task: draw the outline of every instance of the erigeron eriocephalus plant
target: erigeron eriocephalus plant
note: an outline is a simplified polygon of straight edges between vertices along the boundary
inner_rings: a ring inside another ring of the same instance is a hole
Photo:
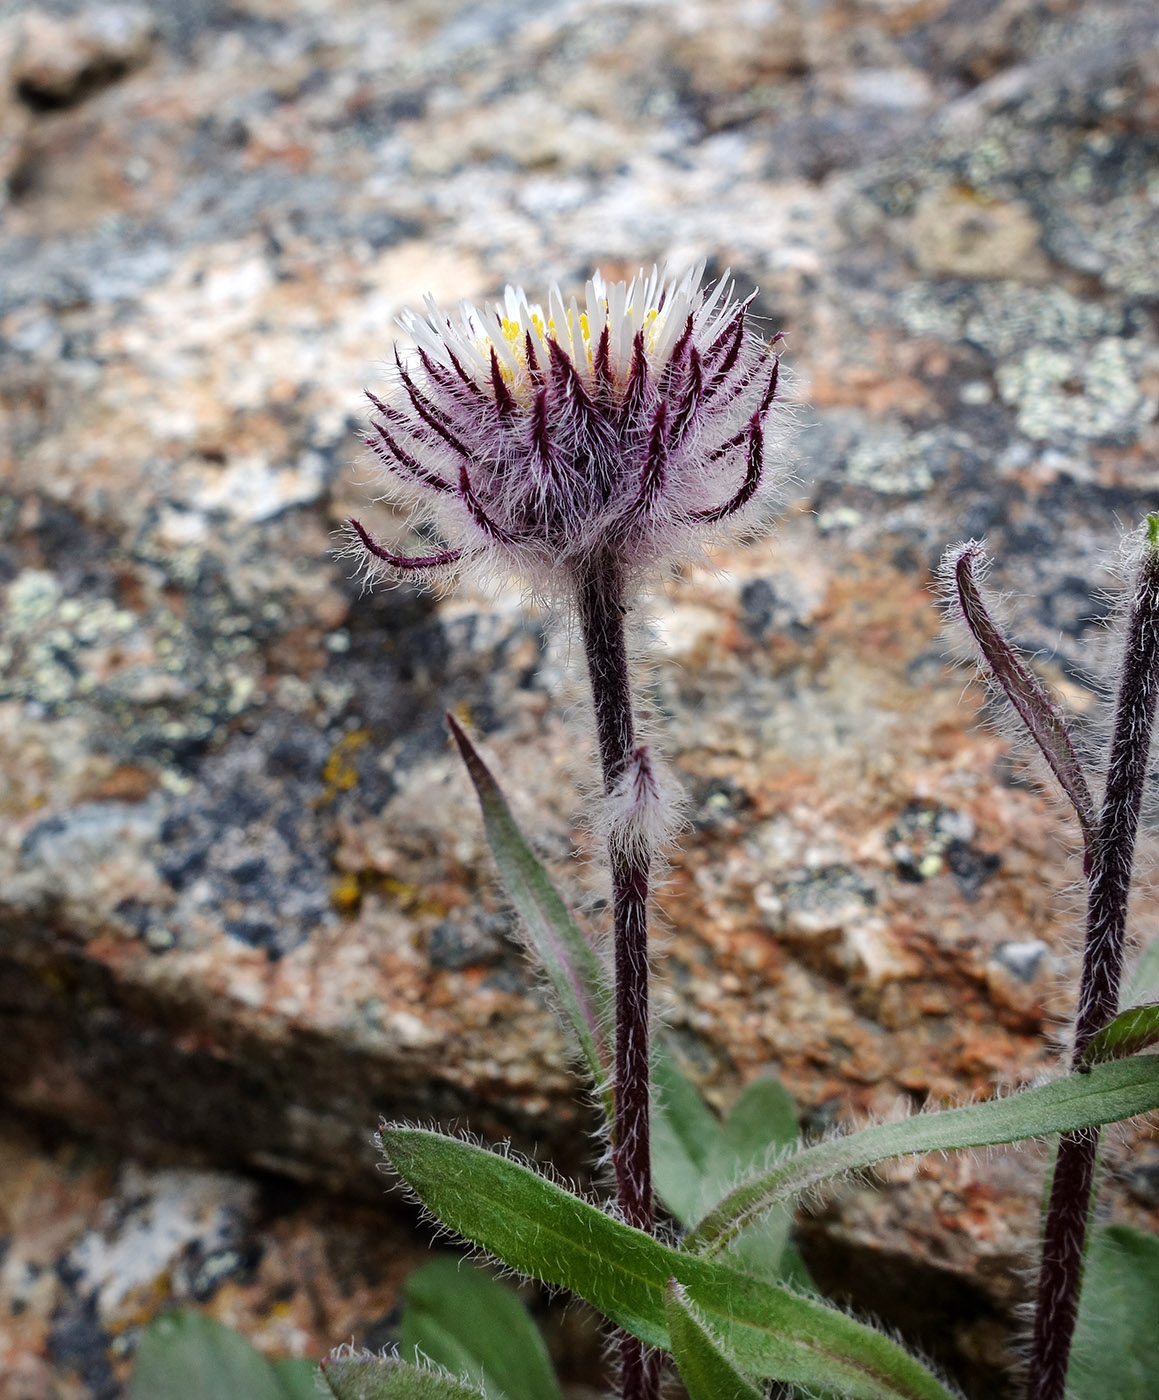
[[[649,1025],[647,907],[653,846],[670,825],[666,787],[646,746],[637,745],[624,624],[634,588],[657,566],[697,552],[714,531],[763,504],[778,483],[766,459],[766,430],[777,395],[780,364],[774,346],[754,334],[726,276],[705,289],[702,266],[679,278],[654,270],[628,281],[607,282],[597,273],[586,284],[583,306],[553,286],[544,309],[510,286],[501,304],[463,305],[454,319],[428,301],[426,318],[408,312],[400,322],[416,344],[417,365],[406,365],[396,351],[397,391],[389,400],[370,393],[374,414],[366,443],[393,486],[436,526],[447,545],[434,553],[404,557],[384,547],[356,520],[349,524],[370,575],[427,574],[457,565],[518,576],[578,612],[591,685],[609,824],[613,894],[615,1018],[613,1160],[619,1208],[629,1224],[650,1232],[653,1222],[649,1112]],[[653,1394],[656,1380],[636,1338],[626,1337],[622,1349],[623,1387],[628,1400]]]
[[[671,1352],[691,1400],[759,1400],[773,1381],[778,1395],[823,1393],[859,1400],[953,1400],[954,1388],[892,1340],[790,1283],[783,1250],[745,1252],[744,1243],[802,1190],[892,1157],[1088,1130],[1159,1106],[1159,1058],[1137,1053],[1159,1038],[1159,1008],[1144,1008],[1092,1031],[1074,1074],[989,1103],[931,1113],[794,1150],[773,1159],[749,1152],[741,1181],[697,1174],[712,1119],[649,1032],[648,913],[651,864],[667,826],[669,803],[656,759],[636,739],[624,620],[650,571],[691,555],[728,525],[761,518],[780,483],[769,448],[780,376],[777,345],[753,333],[727,279],[705,288],[699,268],[681,279],[655,272],[626,283],[590,279],[582,305],[552,289],[545,311],[511,288],[500,304],[402,318],[416,348],[409,364],[397,355],[394,391],[370,397],[374,411],[367,443],[398,497],[442,537],[437,550],[399,555],[351,520],[351,544],[371,578],[430,577],[458,567],[522,579],[577,617],[588,668],[605,793],[613,901],[613,965],[611,971],[566,908],[516,824],[494,778],[455,717],[447,718],[477,793],[491,850],[606,1114],[616,1191],[614,1212],[575,1195],[511,1156],[432,1131],[386,1123],[379,1136],[390,1163],[435,1221],[508,1267],[584,1297],[618,1328],[622,1400],[657,1400],[663,1352]],[[972,546],[955,555],[960,602],[989,666],[1070,792],[1082,786],[1062,721],[971,592]],[[325,1364],[326,1379],[338,1400],[467,1400],[484,1395],[469,1378],[346,1350]],[[676,1246],[655,1237],[652,1115],[663,1128],[663,1203],[685,1232]],[[1133,623],[1128,654],[1151,676],[1159,637]],[[1154,519],[1146,540],[1140,587],[1148,598],[1159,554]],[[1132,720],[1144,764],[1155,705],[1149,688],[1150,720]]]

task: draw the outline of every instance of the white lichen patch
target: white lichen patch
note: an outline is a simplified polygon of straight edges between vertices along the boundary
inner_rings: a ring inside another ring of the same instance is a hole
[[[852,447],[847,460],[847,472],[851,481],[887,495],[926,491],[933,486],[933,478],[924,456],[918,449],[918,440],[908,433],[899,425],[891,425],[877,432],[868,432]]]
[[[30,568],[17,575],[0,594],[5,623],[0,649],[0,698],[24,702],[30,717],[59,717],[83,707],[106,738],[93,746],[112,752],[142,748],[152,755],[208,737],[216,716],[233,717],[262,700],[255,671],[257,660],[253,617],[233,609],[223,594],[207,600],[205,618],[192,618],[161,603],[138,611],[120,606],[110,596],[67,596],[57,576]]]
[[[114,1326],[134,1299],[165,1284],[191,1247],[196,1246],[200,1255],[212,1258],[240,1238],[241,1226],[252,1209],[256,1188],[252,1183],[224,1173],[178,1169],[149,1172],[132,1164],[125,1168],[118,1197],[109,1204],[103,1224],[86,1232],[69,1253],[68,1262],[77,1277],[77,1291],[93,1295],[100,1320]]]
[[[901,291],[894,306],[905,329],[914,336],[931,335],[947,341],[964,340],[1002,360],[1036,345],[1055,344],[1062,347],[1123,332],[1127,325],[1123,311],[1115,306],[1082,300],[1058,286],[1035,288],[1014,280],[977,283],[964,290],[918,282]]]
[[[1108,337],[1099,340],[1089,351],[1083,345],[1068,349],[1045,346],[1032,347],[1017,359],[1000,366],[995,374],[1002,401],[1016,408],[1018,429],[1035,441],[1058,441],[1076,438],[1098,441],[1130,442],[1154,412],[1156,404],[1142,393],[1138,385],[1139,353],[1127,340]]]
[[[0,655],[0,698],[21,698],[49,708],[91,691],[98,675],[106,673],[119,659],[151,652],[134,613],[117,607],[109,598],[98,598],[85,603],[63,597],[60,581],[47,572],[31,569],[20,572],[6,588],[6,640]]]

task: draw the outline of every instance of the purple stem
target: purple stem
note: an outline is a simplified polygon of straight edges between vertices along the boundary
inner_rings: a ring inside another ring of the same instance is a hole
[[[619,1207],[626,1223],[651,1234],[654,1224],[650,1145],[649,969],[647,937],[648,857],[626,851],[614,842],[610,849],[613,896],[615,982],[615,1115],[612,1156]],[[588,559],[578,579],[580,620],[592,692],[605,792],[611,793],[631,762],[634,746],[634,728],[624,626],[624,580],[620,561],[611,554]],[[621,1338],[621,1381],[623,1400],[657,1400],[659,1367],[637,1339],[625,1333]]]
[[[1159,515],[1150,516],[1143,559],[1129,615],[1108,772],[1090,871],[1086,938],[1072,1063],[1077,1066],[1090,1040],[1117,1012],[1134,850],[1159,692]],[[1063,1400],[1071,1344],[1078,1311],[1084,1245],[1099,1139],[1097,1129],[1060,1137],[1045,1224],[1027,1394],[1029,1400]]]

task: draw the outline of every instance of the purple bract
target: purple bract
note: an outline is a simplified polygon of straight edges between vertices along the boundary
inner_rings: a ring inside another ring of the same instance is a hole
[[[773,346],[746,328],[747,300],[737,300],[727,278],[702,288],[702,268],[677,279],[654,270],[629,282],[606,283],[598,273],[587,282],[583,307],[551,288],[546,312],[510,286],[502,302],[479,309],[464,302],[454,320],[428,299],[426,319],[408,311],[400,321],[416,343],[417,363],[406,365],[396,353],[398,388],[389,400],[368,394],[375,411],[366,441],[394,490],[435,525],[446,545],[433,552],[409,558],[390,552],[357,521],[348,522],[370,574],[386,577],[473,562],[519,573],[546,588],[563,573],[573,580],[596,558],[614,558],[629,574],[665,558],[692,553],[718,525],[755,509],[776,484],[767,463],[766,426],[777,392],[779,361]]]

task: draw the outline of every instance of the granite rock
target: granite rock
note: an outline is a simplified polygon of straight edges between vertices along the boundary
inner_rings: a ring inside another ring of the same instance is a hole
[[[1148,3],[795,4],[602,4],[323,3],[29,8],[0,4],[0,591],[0,972],[6,1101],[159,1171],[270,1173],[347,1197],[381,1195],[367,1136],[380,1114],[464,1123],[581,1171],[591,1164],[590,1113],[493,876],[467,783],[445,741],[443,709],[469,716],[553,873],[596,931],[607,922],[598,862],[585,864],[591,742],[567,627],[512,592],[394,590],[364,597],[332,552],[333,531],[352,510],[404,545],[406,516],[367,503],[358,390],[382,376],[399,310],[429,290],[445,302],[663,260],[698,259],[760,290],[753,312],[788,338],[796,472],[776,534],[679,573],[642,606],[635,639],[657,731],[688,794],[689,826],[657,898],[659,1000],[690,1068],[719,1106],[769,1066],[783,1074],[812,1130],[1025,1082],[1056,1064],[1076,973],[1075,831],[982,696],[948,666],[930,575],[947,542],[986,534],[1011,628],[1074,713],[1084,747],[1102,732],[1117,539],[1157,499],[1159,23]],[[998,1395],[1040,1196],[1042,1155],[1032,1149],[902,1165],[809,1207],[799,1232],[818,1275],[939,1351],[973,1394]],[[1155,1225],[1154,1129],[1144,1122],[1111,1136],[1106,1211]],[[60,1379],[60,1396],[114,1394],[120,1371],[108,1380]],[[1156,897],[1142,889],[1132,917],[1141,936],[1155,929]],[[40,1332],[21,1361],[57,1383]]]

